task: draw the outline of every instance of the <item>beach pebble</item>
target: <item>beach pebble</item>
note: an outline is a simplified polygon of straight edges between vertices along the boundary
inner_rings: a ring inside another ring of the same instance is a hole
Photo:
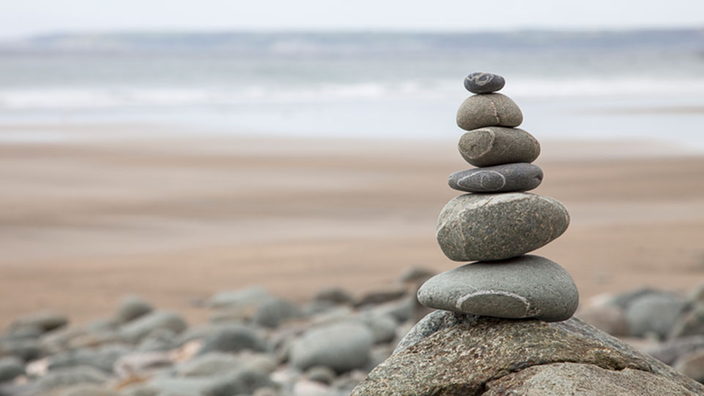
[[[145,315],[153,311],[153,307],[148,302],[137,296],[127,296],[122,299],[115,315],[116,318],[119,323],[126,323]]]
[[[212,308],[241,308],[256,307],[262,301],[263,301],[271,296],[265,288],[257,286],[253,286],[238,290],[223,291],[214,295],[208,300],[207,305]]]
[[[294,342],[289,354],[291,364],[301,370],[305,370],[311,367],[321,365],[329,367],[339,373],[365,367],[369,360],[371,348],[373,343],[373,335],[367,327],[359,323],[335,323],[334,324],[309,330],[300,338]]]
[[[158,329],[167,329],[172,331],[177,335],[186,329],[187,325],[182,316],[176,313],[168,311],[155,311],[138,318],[124,325],[121,330],[123,337],[131,342],[135,343],[139,342],[155,330]]]
[[[370,291],[366,293],[354,304],[359,307],[368,305],[381,304],[400,299],[407,294],[407,289],[399,286],[388,286],[388,287]]]
[[[6,357],[4,358],[0,358],[0,383],[12,380],[17,377],[25,374],[24,363],[22,360],[16,357]]]
[[[314,366],[307,370],[306,373],[307,378],[311,381],[319,382],[324,384],[329,385],[335,380],[336,376],[335,371],[328,367],[324,366]]]
[[[692,306],[691,310],[679,316],[669,334],[669,338],[677,338],[696,335],[704,335],[704,303],[700,302]]]
[[[530,133],[518,128],[487,127],[470,131],[463,134],[458,143],[458,148],[461,155],[469,164],[479,167],[485,167],[513,163],[530,163],[537,159],[540,153],[540,144]]]
[[[136,351],[143,352],[168,351],[177,348],[179,345],[176,334],[173,330],[164,328],[158,328],[153,331],[147,336],[144,338],[136,349]]]
[[[211,384],[205,387],[202,391],[202,396],[221,396],[244,395],[250,395],[258,388],[272,387],[275,384],[269,379],[268,375],[256,371],[245,369],[237,369],[230,373],[217,379]]]
[[[344,289],[339,287],[329,287],[318,292],[314,298],[314,302],[323,302],[335,304],[350,304],[354,301],[354,297],[351,293]]]
[[[271,298],[259,305],[255,312],[252,319],[255,324],[262,327],[273,328],[278,327],[281,322],[292,319],[303,317],[302,311],[294,304],[286,300],[279,298]]]
[[[85,384],[80,384],[68,388],[62,391],[58,396],[118,396],[120,395],[116,392],[99,385]]]
[[[699,350],[704,351],[704,335],[698,335],[696,336],[690,336],[677,339],[673,339],[664,343],[658,344],[645,350],[648,354],[665,363],[671,366],[681,357],[685,355]]]
[[[674,365],[675,369],[693,379],[701,383],[704,383],[704,350],[700,350],[683,356],[676,361]]]
[[[465,88],[470,92],[477,94],[487,94],[501,90],[505,84],[505,79],[501,76],[491,73],[475,72],[470,74],[465,78],[464,83]]]
[[[413,285],[420,284],[424,282],[428,279],[437,274],[437,272],[431,269],[422,267],[411,267],[402,272],[402,273],[397,280],[399,284],[406,285]]]
[[[206,354],[194,357],[192,360],[184,362],[175,368],[176,375],[186,377],[206,377],[230,372],[241,367],[241,360],[229,353],[211,352]]]
[[[518,127],[523,121],[523,116],[520,109],[513,100],[506,96],[498,93],[493,93],[484,95],[474,95],[467,98],[460,106],[457,113],[457,125],[461,128],[468,131],[489,126]]]
[[[461,191],[482,193],[489,192],[501,192],[524,191],[531,190],[539,186],[543,178],[543,172],[538,166],[527,163],[514,163],[488,167],[461,171],[453,173],[449,176],[448,183],[451,188]]]
[[[50,357],[48,368],[51,371],[59,369],[74,367],[94,367],[109,373],[113,371],[113,367],[116,361],[122,356],[126,355],[131,352],[128,348],[120,345],[109,345],[95,349],[82,349],[72,350],[59,354]]]
[[[418,292],[418,301],[428,307],[462,313],[511,319],[534,318],[550,322],[567,320],[573,315],[578,305],[579,295],[575,284],[568,272],[556,263],[543,257],[529,255],[502,261],[471,263],[442,273],[432,278],[423,285]]]
[[[118,376],[123,379],[147,375],[148,376],[155,372],[162,371],[170,367],[174,363],[169,354],[164,352],[139,352],[121,356],[114,364],[113,369]]]
[[[45,332],[57,329],[66,326],[69,322],[68,317],[65,315],[60,313],[48,311],[43,311],[23,316],[14,321],[10,326],[10,330],[30,327],[39,328]]]
[[[545,245],[562,235],[569,225],[569,215],[565,207],[558,201],[552,198],[526,193],[504,193],[502,194],[464,194],[453,199],[442,209],[437,227],[436,236],[443,253],[453,261],[501,260],[522,255]]]
[[[629,324],[631,336],[642,337],[653,335],[661,339],[665,338],[670,332],[675,322],[685,306],[684,302],[676,296],[668,293],[658,293],[645,295],[633,301],[626,309],[626,318]]]
[[[25,361],[29,361],[38,358],[42,353],[39,343],[34,339],[8,339],[0,341],[0,357],[13,356],[21,359]]]
[[[611,305],[601,305],[599,306],[593,306],[580,311],[577,315],[581,320],[613,336],[628,336],[630,333],[624,310],[619,307]]]
[[[390,315],[380,315],[366,314],[361,317],[362,321],[372,333],[375,344],[391,342],[396,336],[396,328],[398,325],[397,321]]]
[[[127,388],[125,393],[131,396],[153,395],[156,396],[203,396],[206,389],[213,384],[213,378],[178,378],[160,377],[158,376],[153,378],[146,384],[137,385],[135,389]]]
[[[57,388],[72,386],[80,384],[101,384],[106,382],[109,378],[104,371],[94,367],[86,366],[77,366],[75,367],[65,368],[51,371],[39,379],[38,383],[40,387],[45,390],[49,390]]]
[[[266,342],[258,336],[255,330],[241,325],[227,325],[221,327],[214,331],[204,339],[202,347],[198,354],[201,355],[215,351],[237,353],[245,350],[258,351],[266,351],[267,347]]]

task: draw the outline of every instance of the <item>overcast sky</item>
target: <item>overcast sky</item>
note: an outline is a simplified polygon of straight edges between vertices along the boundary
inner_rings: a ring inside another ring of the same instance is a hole
[[[172,31],[176,30],[199,31],[232,30],[330,30],[334,29],[355,30],[419,30],[446,31],[507,30],[529,28],[552,29],[625,29],[650,27],[657,28],[704,26],[704,0],[595,0],[581,1],[559,0],[387,0],[249,0],[245,1],[235,0],[0,0],[0,38],[8,39],[44,33],[63,31]]]

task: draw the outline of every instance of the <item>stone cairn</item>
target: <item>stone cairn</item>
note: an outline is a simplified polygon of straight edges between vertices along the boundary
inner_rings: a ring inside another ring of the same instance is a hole
[[[525,254],[546,245],[564,233],[569,223],[569,214],[565,207],[556,199],[524,192],[539,187],[544,174],[538,166],[531,164],[540,154],[540,143],[529,133],[517,127],[523,122],[522,110],[508,97],[495,92],[503,88],[505,81],[503,77],[488,73],[472,73],[465,79],[464,86],[473,94],[463,102],[457,113],[457,126],[468,131],[460,139],[458,147],[461,155],[468,163],[479,168],[456,172],[449,176],[450,188],[469,193],[453,198],[441,212],[437,227],[437,239],[444,254],[453,261],[476,261],[437,275],[426,282],[418,292],[418,301],[427,307],[476,315],[512,319],[533,318],[549,322],[568,320],[574,313],[579,299],[577,287],[568,272],[555,262],[539,256]]]

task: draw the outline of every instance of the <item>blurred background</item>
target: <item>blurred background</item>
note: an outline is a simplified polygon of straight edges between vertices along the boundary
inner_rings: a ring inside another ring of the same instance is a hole
[[[572,213],[572,224],[564,236],[536,252],[561,264],[574,276],[584,304],[592,298],[646,286],[683,294],[704,280],[704,3],[688,1],[595,1],[580,5],[548,0],[483,3],[447,0],[432,3],[357,1],[354,5],[319,0],[239,2],[223,1],[1,1],[0,19],[0,328],[25,314],[47,309],[65,314],[74,325],[108,316],[124,295],[137,294],[155,306],[178,311],[191,324],[206,323],[213,312],[201,306],[213,293],[259,285],[274,295],[302,304],[327,287],[342,287],[357,298],[395,285],[400,273],[416,266],[437,273],[457,266],[442,255],[434,236],[437,217],[445,203],[457,194],[446,185],[449,173],[468,168],[455,148],[462,131],[455,124],[456,109],[469,94],[461,84],[468,72],[487,71],[506,77],[503,93],[513,98],[525,114],[522,127],[540,140],[544,151],[536,162],[546,174],[536,193],[560,199]]]

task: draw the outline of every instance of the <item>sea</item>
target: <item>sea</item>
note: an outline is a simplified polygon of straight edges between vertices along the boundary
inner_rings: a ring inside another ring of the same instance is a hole
[[[463,87],[463,79],[469,72],[484,71],[503,75],[508,83],[501,92],[511,97],[525,113],[522,127],[540,139],[575,140],[653,141],[704,152],[704,29],[594,32],[521,31],[485,33],[347,32],[94,33],[90,34],[59,33],[0,43],[0,126],[4,126],[0,140],[23,141],[22,132],[11,133],[12,126],[46,125],[46,134],[25,135],[27,139],[60,137],[51,130],[57,125],[137,124],[179,127],[172,133],[302,137],[425,140],[457,138],[461,132],[455,124],[456,109],[469,94]]]

